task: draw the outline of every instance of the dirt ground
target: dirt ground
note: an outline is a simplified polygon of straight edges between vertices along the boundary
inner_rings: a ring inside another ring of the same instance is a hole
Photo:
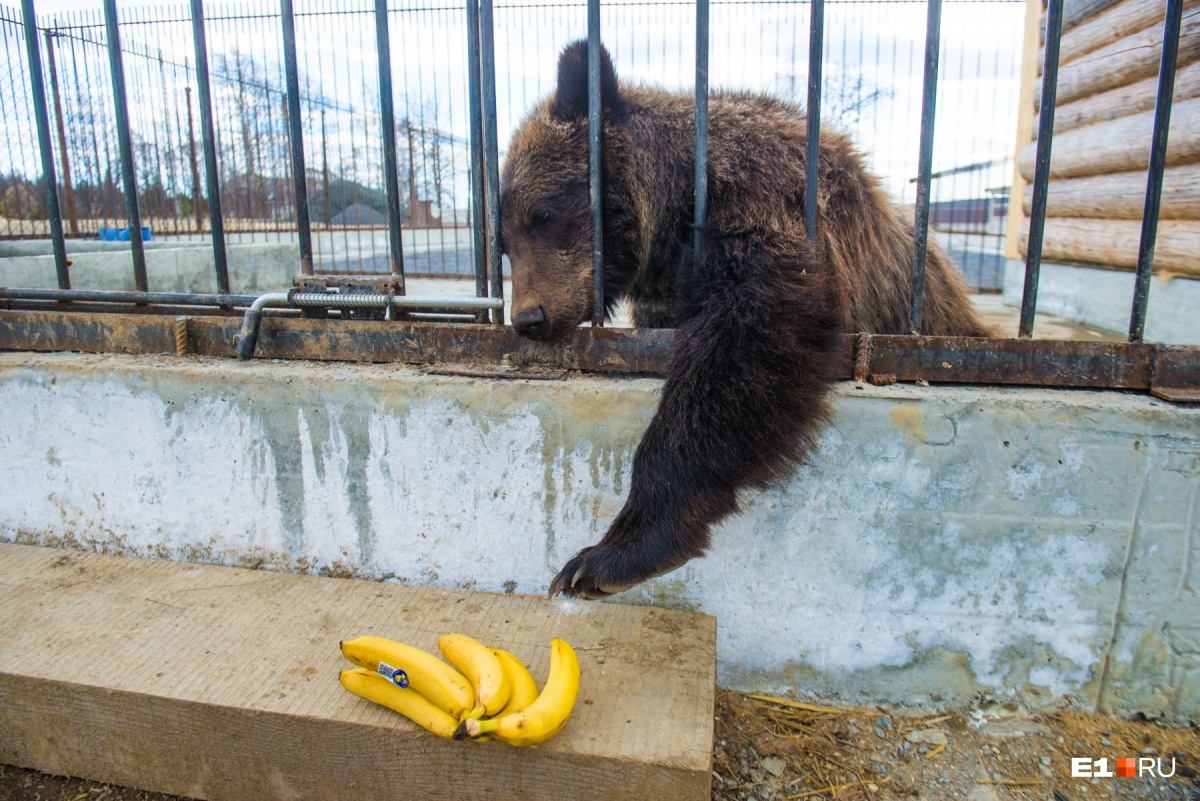
[[[1171,728],[1149,720],[1125,720],[1068,712],[1030,718],[992,713],[915,715],[882,709],[850,709],[718,690],[711,797],[717,801],[795,801],[799,799],[861,801],[916,799],[923,801],[1126,801],[1200,801],[1200,728]],[[0,765],[0,801],[179,801],[175,797]],[[1114,771],[1116,757],[1153,758],[1167,774],[1174,770],[1173,778],[1071,778],[1071,757],[1108,758],[1109,770]]]

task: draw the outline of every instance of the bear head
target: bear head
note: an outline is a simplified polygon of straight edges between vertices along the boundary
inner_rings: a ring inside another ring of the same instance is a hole
[[[592,252],[592,230],[589,182],[587,41],[578,41],[566,47],[559,60],[556,92],[533,110],[515,130],[501,177],[501,241],[512,270],[512,323],[518,334],[545,342],[558,339],[592,317],[595,299]],[[602,115],[606,123],[625,110],[609,54],[600,47]]]

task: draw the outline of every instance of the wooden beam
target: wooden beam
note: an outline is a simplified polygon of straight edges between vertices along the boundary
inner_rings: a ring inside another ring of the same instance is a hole
[[[1043,258],[1048,261],[1065,261],[1130,270],[1136,267],[1141,228],[1140,220],[1049,218],[1045,220]],[[1200,251],[1200,221],[1178,221],[1162,220],[1158,225],[1154,264],[1154,274],[1168,273],[1200,279],[1200,266],[1195,257]],[[1022,254],[1026,250],[1028,238],[1028,219],[1022,225],[1018,246]]]
[[[1056,102],[1065,104],[1081,98],[1156,75],[1160,68],[1163,26],[1155,25],[1125,37],[1061,67],[1058,74]],[[1184,11],[1178,51],[1178,67],[1200,59],[1200,9],[1192,8]],[[1040,83],[1035,89],[1034,105],[1040,108]]]
[[[1124,1],[1081,24],[1063,35],[1060,44],[1060,65],[1064,65],[1125,37],[1156,25],[1161,27],[1165,19],[1166,4],[1161,0],[1124,0]],[[1200,0],[1184,0],[1184,8],[1189,9],[1200,5]],[[1044,62],[1044,47],[1039,53],[1037,63],[1040,76]]]
[[[650,608],[449,590],[265,572],[0,544],[0,762],[201,799],[391,799],[484,797],[498,799],[709,799],[715,667],[715,620],[702,614]],[[535,749],[442,740],[419,729],[403,717],[347,693],[338,683],[338,672],[349,666],[339,654],[338,640],[368,633],[400,639],[435,652],[437,635],[458,630],[510,651],[528,664],[540,685],[546,678],[550,639],[558,635],[576,647],[581,665],[581,691],[570,721],[556,737]]]
[[[1056,134],[1130,115],[1153,111],[1156,103],[1158,75],[1143,80],[1083,98],[1067,104],[1056,106],[1054,130]],[[1200,60],[1176,70],[1173,99],[1174,104],[1200,97]],[[1035,139],[1037,134],[1039,116],[1035,113],[1030,124],[1030,136]]]
[[[1147,177],[1144,170],[1053,181],[1049,183],[1047,213],[1052,217],[1072,217],[1140,220],[1143,216]],[[1200,164],[1191,164],[1165,169],[1163,177],[1162,196],[1159,215],[1163,220],[1200,220]],[[1032,187],[1026,186],[1022,211],[1028,217],[1032,204]]]
[[[1063,31],[1066,31],[1101,13],[1117,4],[1121,0],[1064,0],[1063,9]],[[1045,15],[1042,11],[1044,7],[1039,0],[1039,12],[1041,16],[1037,33],[1037,41],[1044,43],[1046,32],[1046,24]]]
[[[1148,165],[1154,112],[1147,112],[1120,118],[1055,135],[1050,170],[1051,179],[1056,179],[1146,169]],[[1172,166],[1200,161],[1200,98],[1174,103],[1171,116],[1166,164]],[[1018,157],[1018,167],[1025,180],[1032,180],[1036,155],[1036,142],[1023,147]]]

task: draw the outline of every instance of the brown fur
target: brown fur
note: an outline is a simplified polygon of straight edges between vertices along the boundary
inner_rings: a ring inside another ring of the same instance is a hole
[[[889,199],[845,135],[822,131],[817,243],[808,243],[804,229],[806,121],[801,111],[779,100],[756,94],[715,92],[710,99],[708,212],[703,259],[692,253],[694,108],[692,96],[618,84],[604,53],[603,175],[605,306],[629,298],[637,326],[678,327],[659,409],[636,454],[630,497],[602,542],[571,559],[550,589],[596,598],[675,567],[706,550],[710,525],[736,509],[736,490],[778,479],[808,450],[825,416],[833,348],[839,332],[907,333],[914,237],[910,215]],[[514,325],[525,335],[551,341],[590,318],[594,300],[587,173],[586,44],[575,43],[561,57],[557,93],[532,111],[514,134],[502,177],[502,239],[513,268]],[[991,332],[974,311],[952,261],[931,241],[926,273],[921,334],[985,336]]]

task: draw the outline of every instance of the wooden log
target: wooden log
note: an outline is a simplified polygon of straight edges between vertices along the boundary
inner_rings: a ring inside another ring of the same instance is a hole
[[[715,680],[715,619],[697,613],[325,578],[0,544],[0,762],[201,799],[391,799],[488,797],[498,799],[709,799]],[[350,666],[339,654],[338,640],[368,633],[399,639],[437,654],[436,636],[458,630],[510,651],[527,664],[540,684],[547,678],[550,639],[558,635],[576,647],[581,667],[580,693],[567,727],[538,748],[447,741],[426,733],[401,716],[343,691],[337,674]]]
[[[1161,25],[1155,25],[1125,37],[1059,68],[1056,103],[1065,103],[1156,75],[1160,65],[1163,30]],[[1178,66],[1184,65],[1200,59],[1200,7],[1184,10],[1179,43]],[[1041,97],[1040,81],[1035,89],[1035,108],[1040,107]]]
[[[1045,221],[1042,257],[1045,261],[1068,262],[1130,270],[1136,267],[1141,231],[1141,220],[1089,219],[1048,217]],[[1161,220],[1158,225],[1153,272],[1169,273],[1200,279],[1200,263],[1195,256],[1200,250],[1200,221],[1183,221]],[[1017,249],[1023,254],[1027,253],[1029,218],[1024,218]]]
[[[1148,164],[1154,112],[1148,111],[1057,134],[1053,138],[1050,176],[1055,179],[1147,169]],[[1200,161],[1200,98],[1173,104],[1169,131],[1167,167]],[[1030,143],[1023,148],[1018,157],[1018,165],[1023,177],[1028,181],[1033,179],[1037,143]]]
[[[1047,214],[1053,217],[1072,217],[1140,220],[1143,214],[1147,177],[1146,170],[1076,178],[1049,182]],[[1200,163],[1165,169],[1163,179],[1163,191],[1160,208],[1160,219],[1187,220],[1200,220]],[[1027,186],[1024,191],[1023,211],[1027,217],[1031,214],[1032,198],[1032,186]]]
[[[1064,0],[1063,7],[1063,32],[1071,29],[1117,4],[1121,0]],[[1039,25],[1038,41],[1044,44],[1046,36],[1046,15],[1042,12]]]
[[[1098,49],[1132,34],[1156,25],[1160,26],[1164,23],[1166,5],[1164,0],[1125,0],[1120,3],[1063,34],[1060,43],[1060,67]],[[1044,63],[1044,47],[1038,53],[1037,63],[1040,76]],[[1200,0],[1184,0],[1184,9],[1200,6]]]
[[[1063,105],[1056,105],[1054,128],[1055,134],[1141,112],[1153,111],[1156,102],[1158,75],[1137,82],[1091,96]],[[1200,97],[1200,61],[1196,61],[1176,71],[1174,90],[1174,103]],[[1034,113],[1031,125],[1031,134],[1034,139],[1037,135],[1038,114]]]

